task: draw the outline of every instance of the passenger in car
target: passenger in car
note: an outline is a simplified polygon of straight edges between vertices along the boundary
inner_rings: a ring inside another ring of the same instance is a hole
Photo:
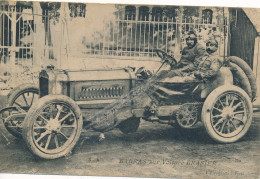
[[[216,39],[208,39],[206,43],[206,50],[208,54],[200,60],[194,62],[194,65],[198,67],[196,69],[194,72],[194,76],[199,79],[208,79],[216,75],[219,70],[223,64],[223,60],[221,59],[217,53],[218,45],[218,43]]]

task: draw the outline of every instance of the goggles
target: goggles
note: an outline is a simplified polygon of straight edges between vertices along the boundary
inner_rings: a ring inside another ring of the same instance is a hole
[[[206,46],[218,46],[218,42],[216,40],[210,39],[212,40],[208,40],[206,43]]]
[[[194,40],[198,38],[193,34],[189,34],[191,35],[187,35],[185,39],[188,40],[189,39]]]

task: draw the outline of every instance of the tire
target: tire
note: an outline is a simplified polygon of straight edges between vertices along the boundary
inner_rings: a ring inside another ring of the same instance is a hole
[[[140,123],[140,118],[133,117],[128,119],[127,119],[121,122],[118,126],[119,130],[123,133],[125,134],[132,133],[136,132],[139,127]]]
[[[27,112],[32,105],[36,100],[34,99],[38,99],[39,93],[39,88],[34,84],[22,84],[13,89],[8,95],[8,106],[15,106],[23,108],[26,112]],[[10,121],[9,123],[5,124],[5,127],[8,131],[10,133],[14,136],[18,138],[22,138],[22,129],[17,127],[20,125],[22,125],[22,119]],[[23,99],[22,97],[23,95]]]
[[[28,147],[32,152],[32,153],[41,158],[48,159],[54,159],[62,157],[70,153],[77,143],[79,139],[82,130],[83,122],[82,115],[80,109],[76,103],[70,98],[66,96],[62,95],[49,95],[39,99],[38,103],[33,105],[28,112],[25,118],[23,128],[23,137]]]
[[[240,58],[235,56],[229,56],[227,60],[233,63],[234,63],[240,67],[245,73],[248,78],[252,91],[252,100],[253,102],[256,98],[257,91],[256,78],[252,70],[246,62]]]
[[[234,80],[234,85],[238,86],[243,89],[247,93],[251,100],[252,98],[252,91],[250,83],[248,78],[244,71],[237,65],[233,63],[230,63],[232,73],[234,77],[233,76]]]
[[[202,120],[207,132],[211,138],[218,142],[223,143],[230,143],[235,142],[240,139],[245,135],[249,128],[251,124],[253,111],[252,110],[252,104],[250,99],[246,92],[240,88],[236,86],[231,85],[229,86],[221,86],[211,92],[205,101],[202,110]]]

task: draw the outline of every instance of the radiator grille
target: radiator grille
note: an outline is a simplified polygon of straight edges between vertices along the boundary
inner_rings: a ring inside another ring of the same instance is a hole
[[[82,87],[80,93],[79,98],[80,100],[95,99],[106,99],[117,98],[122,96],[124,92],[124,87],[114,87],[100,88],[86,87]]]

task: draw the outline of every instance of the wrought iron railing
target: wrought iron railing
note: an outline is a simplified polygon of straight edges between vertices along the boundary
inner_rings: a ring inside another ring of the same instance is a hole
[[[184,21],[185,22],[176,21],[173,19],[168,18],[163,21],[160,21],[153,18],[153,20],[144,18],[144,20],[130,20],[134,18],[127,18],[124,20],[118,19],[113,22],[104,22],[104,28],[102,32],[98,31],[94,32],[93,35],[94,39],[85,40],[84,44],[87,49],[83,52],[85,55],[97,57],[99,56],[130,57],[155,57],[154,49],[160,49],[172,54],[180,54],[180,52],[185,45],[185,35],[188,31],[192,30],[198,33],[198,40],[203,43],[206,37],[213,36],[219,41],[219,56],[226,56],[227,52],[227,32],[228,28],[227,24],[218,24],[199,23]]]
[[[53,46],[51,38],[55,36],[55,33],[51,33],[50,23],[44,23],[49,22],[50,18],[45,11],[43,14],[33,14],[32,10],[23,9],[22,7],[15,7],[11,8],[7,5],[2,5],[0,8],[0,64],[4,64],[9,63],[14,64],[20,66],[32,66],[34,63],[35,52],[36,53],[42,52],[44,58],[49,59],[53,59]],[[37,27],[35,22],[36,18],[40,18],[43,23],[41,27]],[[43,32],[43,39],[36,35]],[[39,44],[40,40],[42,42]]]

